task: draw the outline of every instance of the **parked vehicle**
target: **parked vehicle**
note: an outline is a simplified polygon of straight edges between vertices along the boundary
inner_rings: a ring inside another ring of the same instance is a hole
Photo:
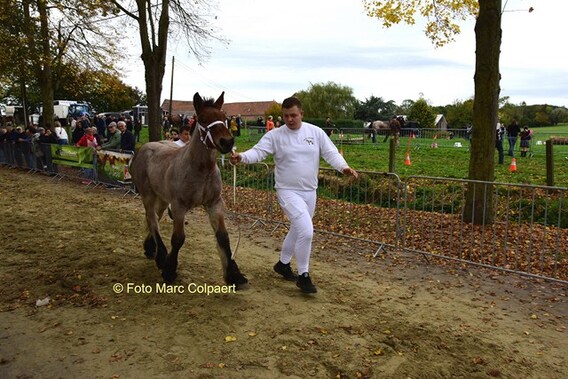
[[[75,118],[85,115],[91,119],[94,115],[95,111],[89,103],[85,102],[78,102],[74,100],[54,100],[54,117],[64,126],[66,126],[68,118],[72,117]],[[43,112],[43,107],[40,107],[40,114],[44,113]]]

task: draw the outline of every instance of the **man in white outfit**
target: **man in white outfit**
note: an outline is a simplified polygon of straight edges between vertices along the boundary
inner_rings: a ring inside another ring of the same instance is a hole
[[[275,165],[275,186],[279,203],[291,223],[290,229],[283,243],[279,262],[274,266],[274,270],[288,280],[296,281],[296,285],[305,293],[314,293],[318,291],[313,284],[309,275],[309,263],[313,234],[312,218],[315,210],[320,156],[333,167],[344,174],[357,177],[357,172],[350,168],[333,143],[322,129],[314,125],[302,121],[303,113],[301,101],[294,96],[283,100],[282,107],[285,126],[266,133],[256,145],[244,153],[232,153],[230,160],[232,164],[242,163],[256,163],[273,154]],[[290,262],[295,255],[299,275],[295,275],[291,269]]]

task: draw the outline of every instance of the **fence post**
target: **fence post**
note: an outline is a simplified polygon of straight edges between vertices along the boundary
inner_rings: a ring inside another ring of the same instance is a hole
[[[389,149],[389,167],[388,172],[390,173],[394,173],[395,171],[395,159],[396,147],[396,143],[394,138],[390,138]]]
[[[553,154],[553,145],[552,140],[548,139],[545,143],[546,143],[546,180],[547,186],[554,186],[554,174],[553,169],[554,165]]]

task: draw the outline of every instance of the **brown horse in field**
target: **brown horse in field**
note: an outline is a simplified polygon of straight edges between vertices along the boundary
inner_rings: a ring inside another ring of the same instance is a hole
[[[130,169],[132,178],[143,201],[149,233],[144,242],[145,255],[151,259],[155,259],[157,265],[162,271],[162,277],[167,282],[173,282],[177,276],[178,253],[185,240],[184,226],[186,213],[191,209],[200,205],[204,206],[209,216],[209,220],[215,232],[217,247],[221,259],[225,282],[230,285],[234,284],[238,287],[245,285],[248,281],[232,258],[229,238],[224,219],[225,207],[221,195],[222,183],[219,170],[216,163],[217,151],[224,154],[230,152],[234,143],[234,139],[226,125],[226,116],[221,110],[224,100],[224,91],[215,102],[213,99],[202,99],[198,92],[194,95],[193,102],[197,115],[197,124],[189,144],[181,148],[170,142],[152,142],[144,144],[133,159]],[[159,221],[170,203],[173,222],[173,233],[171,237],[171,250],[169,254],[160,235]]]

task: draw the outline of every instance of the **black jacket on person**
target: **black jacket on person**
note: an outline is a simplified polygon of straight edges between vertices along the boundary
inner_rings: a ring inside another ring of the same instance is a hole
[[[57,138],[53,133],[49,135],[43,134],[38,137],[38,142],[44,144],[56,144],[58,143]]]
[[[135,147],[135,138],[133,134],[130,130],[126,129],[122,132],[121,137],[121,150],[126,151],[134,151]]]
[[[511,137],[517,137],[521,131],[521,129],[518,123],[514,122],[507,127],[507,135]]]

